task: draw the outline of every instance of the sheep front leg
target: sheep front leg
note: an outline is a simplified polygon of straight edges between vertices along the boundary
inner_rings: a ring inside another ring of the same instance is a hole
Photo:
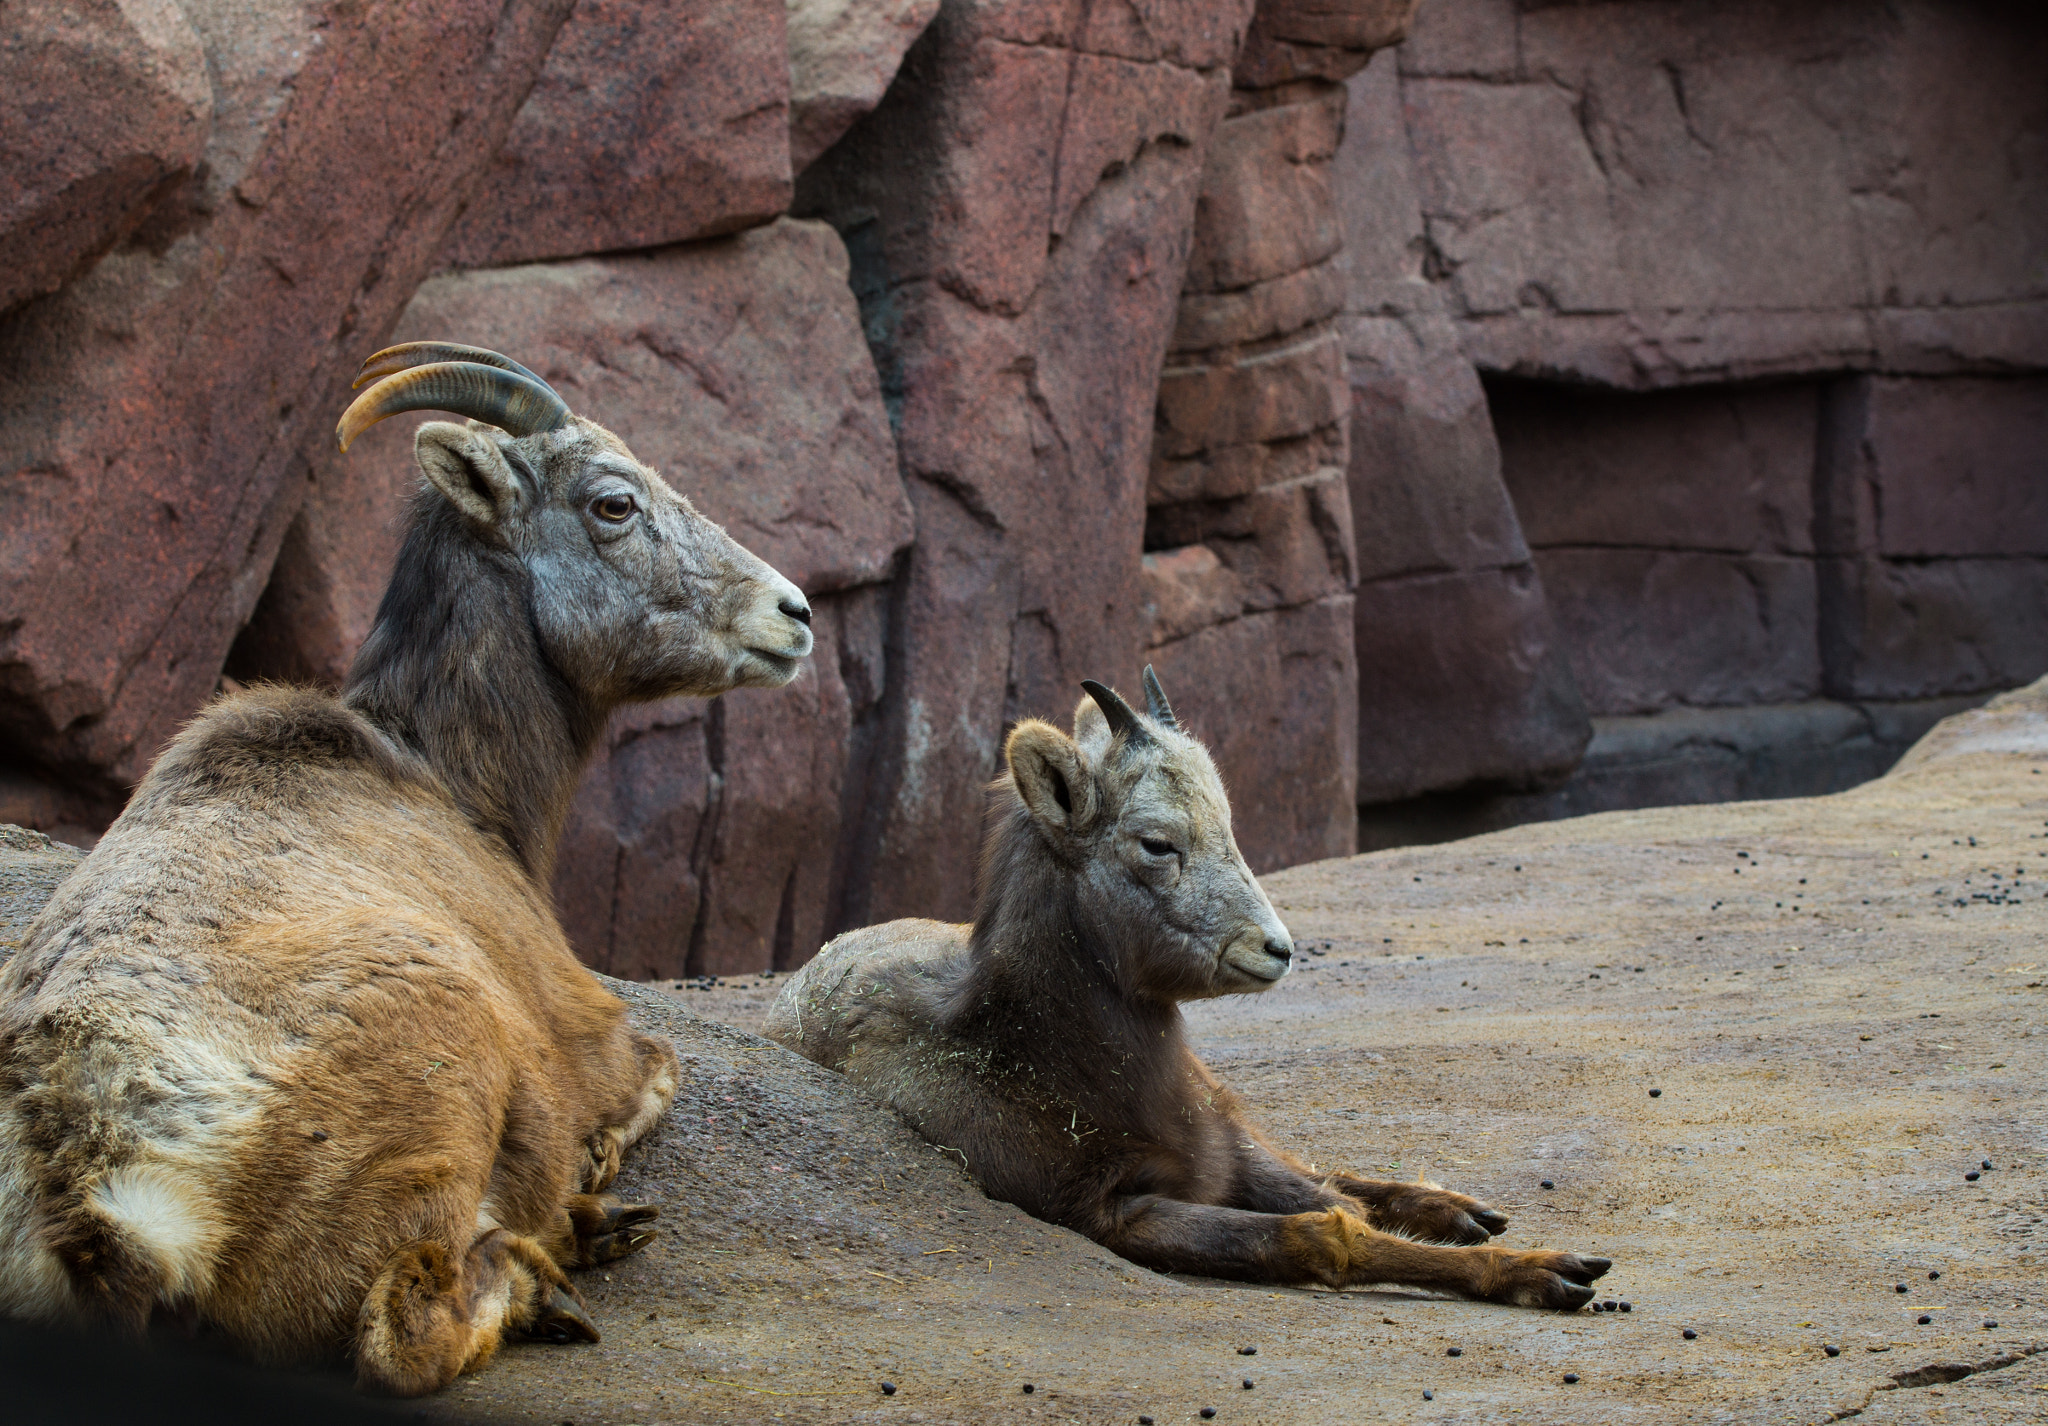
[[[671,1104],[679,1086],[679,1066],[673,1046],[647,1036],[633,1035],[637,1079],[633,1091],[586,1139],[587,1162],[582,1175],[582,1192],[595,1195],[610,1185],[619,1173],[623,1152],[650,1131]]]
[[[1483,1244],[1506,1229],[1508,1216],[1474,1198],[1425,1182],[1406,1183],[1368,1180],[1341,1173],[1314,1177],[1304,1164],[1252,1137],[1239,1142],[1237,1182],[1229,1201],[1235,1206],[1275,1213],[1293,1213],[1344,1205],[1360,1212],[1375,1228],[1426,1241],[1462,1245]]]
[[[1364,1216],[1377,1228],[1432,1242],[1463,1245],[1482,1244],[1505,1231],[1510,1221],[1506,1215],[1479,1200],[1426,1181],[1405,1182],[1362,1179],[1342,1172],[1327,1176],[1327,1185],[1364,1209]]]
[[[1332,1289],[1379,1284],[1420,1287],[1475,1299],[1530,1307],[1575,1310],[1593,1298],[1592,1282],[1609,1270],[1609,1260],[1567,1253],[1426,1244],[1378,1231],[1345,1206],[1288,1214],[1269,1214],[1141,1195],[1119,1204],[1111,1226],[1098,1240],[1122,1256],[1156,1270],[1286,1284],[1318,1284]]]
[[[421,1239],[401,1246],[387,1258],[360,1308],[355,1355],[359,1388],[393,1396],[415,1396],[437,1391],[462,1374],[479,1369],[493,1357],[507,1329],[554,1342],[599,1341],[599,1333],[585,1311],[580,1296],[539,1243],[495,1227],[478,1234],[459,1260],[435,1239]]]

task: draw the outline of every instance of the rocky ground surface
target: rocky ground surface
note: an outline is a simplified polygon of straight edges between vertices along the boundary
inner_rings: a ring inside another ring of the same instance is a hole
[[[2026,1421],[2048,1416],[2048,913],[2048,688],[1945,723],[1888,778],[1831,798],[1617,813],[1297,868],[1266,881],[1304,950],[1301,969],[1269,994],[1196,1008],[1197,1043],[1277,1137],[1322,1164],[1440,1179],[1511,1211],[1507,1244],[1563,1247],[1613,1257],[1606,1295],[1632,1310],[1560,1316],[1376,1290],[1330,1294],[1158,1276],[982,1197],[947,1160],[833,1077],[752,1036],[776,983],[747,977],[708,989],[623,987],[643,1022],[678,1039],[689,1074],[675,1111],[628,1165],[623,1190],[665,1204],[667,1233],[643,1255],[582,1279],[605,1341],[585,1347],[519,1346],[424,1408],[430,1417],[543,1423],[1119,1421],[1281,1423],[1339,1421]]]

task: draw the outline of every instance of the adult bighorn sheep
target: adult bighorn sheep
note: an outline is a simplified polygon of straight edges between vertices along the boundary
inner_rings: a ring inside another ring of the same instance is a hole
[[[156,1314],[182,1320],[270,1362],[351,1356],[362,1387],[401,1395],[429,1392],[485,1362],[508,1331],[565,1341],[597,1335],[563,1269],[610,1260],[645,1245],[656,1210],[603,1196],[626,1149],[656,1122],[677,1088],[673,1048],[630,1030],[622,1006],[573,956],[550,905],[551,860],[577,778],[613,707],[628,701],[787,684],[813,647],[805,598],[525,368],[494,353],[434,342],[390,348],[367,361],[337,439],[405,410],[446,410],[474,420],[423,424],[414,451],[424,476],[391,584],[341,696],[267,686],[216,701],[171,742],[99,846],[57,892],[0,978],[0,1313],[143,1330]]]
[[[1019,724],[1006,742],[1007,774],[996,781],[972,926],[908,919],[841,935],[782,989],[766,1033],[887,1101],[936,1144],[958,1155],[987,1192],[1155,1269],[1278,1283],[1413,1285],[1490,1301],[1566,1309],[1588,1302],[1606,1259],[1482,1246],[1508,1219],[1474,1199],[1424,1183],[1378,1182],[1340,1173],[1319,1177],[1267,1141],[1186,1043],[1179,1001],[1268,990],[1290,967],[1292,940],[1236,849],[1224,787],[1204,747],[1181,729],[1151,669],[1146,669],[1147,716],[1093,681],[1075,716],[1073,738],[1036,719]]]

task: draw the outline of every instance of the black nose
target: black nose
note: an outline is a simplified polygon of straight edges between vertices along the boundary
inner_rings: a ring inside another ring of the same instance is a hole
[[[813,614],[809,604],[796,600],[785,600],[779,604],[779,610],[790,618],[808,626],[812,620]]]
[[[1269,939],[1265,945],[1265,950],[1268,955],[1284,962],[1291,960],[1292,948],[1290,943]]]

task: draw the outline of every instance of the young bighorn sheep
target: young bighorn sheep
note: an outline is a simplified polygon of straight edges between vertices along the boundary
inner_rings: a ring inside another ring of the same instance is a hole
[[[1472,1198],[1423,1183],[1378,1182],[1340,1173],[1318,1178],[1265,1139],[1186,1043],[1179,1001],[1268,990],[1289,968],[1292,940],[1236,849],[1224,787],[1203,746],[1183,732],[1149,667],[1146,716],[1091,681],[1070,738],[1044,722],[1024,721],[1008,737],[1006,775],[996,781],[973,926],[908,919],[839,936],[781,990],[766,1033],[887,1101],[936,1144],[958,1155],[987,1192],[1155,1269],[1274,1283],[1401,1284],[1527,1306],[1574,1309],[1589,1300],[1606,1259],[1482,1246],[1508,1219]]]
[[[415,343],[371,357],[338,440],[401,410],[441,409],[477,419],[421,426],[415,454],[424,477],[391,584],[341,697],[268,686],[213,703],[169,745],[102,842],[56,894],[0,977],[0,1313],[139,1330],[163,1314],[272,1362],[352,1355],[361,1386],[395,1394],[427,1393],[485,1362],[508,1331],[564,1341],[598,1335],[563,1272],[641,1248],[657,1210],[604,1196],[623,1151],[655,1123],[677,1088],[673,1049],[628,1028],[623,1007],[573,957],[550,905],[551,863],[570,795],[611,709],[625,701],[787,684],[813,646],[804,596],[525,369],[493,352]]]

